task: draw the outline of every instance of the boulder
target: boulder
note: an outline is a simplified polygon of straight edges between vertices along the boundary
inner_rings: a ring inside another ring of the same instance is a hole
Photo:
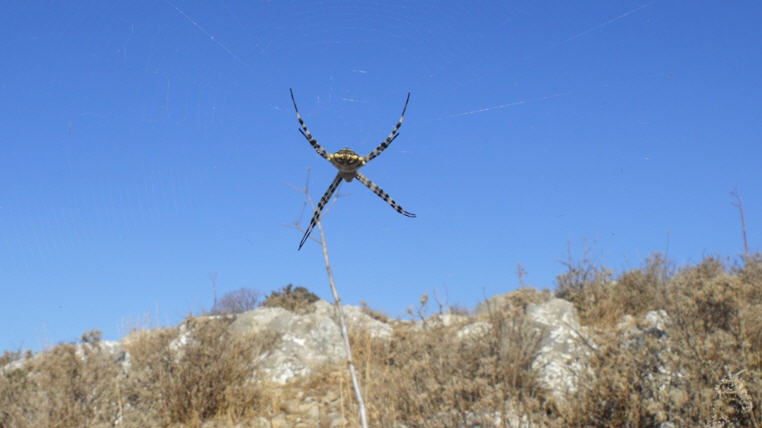
[[[272,348],[259,357],[259,366],[265,375],[275,382],[283,384],[309,374],[322,366],[344,362],[346,356],[334,306],[326,301],[315,301],[315,311],[307,314],[298,314],[279,307],[261,307],[239,315],[229,328],[233,334],[238,335],[265,333],[273,333],[280,338]],[[349,329],[366,329],[371,337],[387,338],[391,336],[392,327],[365,314],[358,307],[344,306],[344,311]]]
[[[570,302],[557,298],[552,298],[546,302],[537,304],[528,304],[526,310],[527,318],[543,331],[539,353],[532,366],[539,371],[539,380],[557,401],[564,402],[569,395],[576,393],[580,374],[588,370],[589,346],[594,346],[589,337],[582,332],[576,309]]]

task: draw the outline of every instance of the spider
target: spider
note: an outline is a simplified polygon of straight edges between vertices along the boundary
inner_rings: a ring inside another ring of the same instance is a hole
[[[343,148],[330,155],[317,141],[312,135],[305,124],[300,114],[294,98],[293,90],[290,89],[292,100],[300,127],[300,131],[319,155],[328,161],[338,169],[338,173],[320,200],[312,217],[309,225],[299,245],[299,251],[310,235],[320,217],[321,212],[339,185],[342,179],[349,183],[355,178],[383,200],[399,213],[409,217],[416,217],[416,215],[405,210],[397,203],[383,190],[362,174],[358,170],[383,152],[399,134],[398,132],[402,124],[410,96],[409,92],[399,121],[386,139],[375,149],[365,156],[360,156],[350,148]]]

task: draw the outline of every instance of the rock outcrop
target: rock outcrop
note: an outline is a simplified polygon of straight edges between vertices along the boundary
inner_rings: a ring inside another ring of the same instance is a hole
[[[259,357],[260,368],[272,381],[283,384],[309,375],[316,369],[329,365],[342,363],[346,358],[334,306],[325,301],[321,300],[315,303],[315,311],[305,314],[297,314],[281,308],[262,307],[239,315],[229,328],[234,335],[246,335],[266,332],[275,334],[280,338],[271,349]],[[387,337],[391,335],[392,327],[365,314],[357,307],[345,306],[344,313],[350,328],[367,330],[371,337]]]

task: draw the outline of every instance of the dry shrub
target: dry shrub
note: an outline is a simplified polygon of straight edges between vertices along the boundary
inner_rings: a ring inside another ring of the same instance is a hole
[[[254,361],[274,340],[270,337],[233,338],[226,330],[231,318],[213,317],[186,320],[183,329],[161,329],[137,332],[124,339],[124,346],[130,354],[130,368],[126,372],[114,355],[100,349],[99,332],[88,332],[83,335],[84,345],[60,345],[27,361],[20,369],[0,373],[0,428],[51,427],[110,427],[117,423],[123,427],[198,426],[205,420],[220,419],[232,423],[249,417],[260,408],[261,392],[257,382]],[[185,345],[177,338],[186,336]]]
[[[454,315],[463,316],[467,316],[471,315],[471,310],[465,306],[462,306],[464,305],[458,303],[454,303],[448,307],[447,312]]]
[[[762,254],[756,253],[746,258],[742,267],[733,269],[733,273],[738,277],[743,284],[748,284],[743,289],[743,294],[740,298],[746,301],[759,303],[762,302]]]
[[[739,312],[741,308],[741,296],[744,285],[739,277],[727,275],[723,266],[718,260],[710,258],[698,265],[682,272],[674,279],[669,290],[668,299],[669,303],[677,313],[677,318],[683,328],[695,337],[704,337],[720,330],[727,332],[738,332],[739,326]]]
[[[262,395],[256,383],[255,358],[272,344],[272,337],[258,337],[240,338],[234,337],[226,330],[233,318],[214,317],[185,320],[184,329],[164,330],[141,335],[127,345],[132,358],[132,368],[125,396],[126,403],[141,411],[133,412],[125,419],[137,426],[148,421],[161,424],[180,423],[195,427],[202,421],[222,417],[235,421],[250,415],[260,406]],[[187,337],[185,346],[177,346],[178,338]]]
[[[293,287],[293,284],[289,284],[278,291],[273,291],[265,300],[261,305],[267,307],[280,307],[296,313],[302,314],[309,313],[314,311],[314,307],[313,303],[320,299],[319,297],[304,287]]]
[[[585,253],[581,260],[574,260],[570,255],[568,261],[563,263],[567,270],[564,274],[557,276],[556,296],[572,303],[578,310],[581,322],[585,324],[594,320],[600,320],[601,314],[608,310],[610,301],[609,296],[613,287],[613,272],[608,269],[594,265]]]
[[[566,262],[567,272],[557,277],[558,286],[556,296],[572,302],[578,310],[582,324],[603,327],[613,325],[626,314],[638,316],[651,310],[663,308],[663,298],[665,285],[673,273],[670,263],[659,253],[653,253],[641,268],[631,270],[623,273],[615,280],[613,272],[607,268],[594,265],[587,259]]]
[[[591,372],[581,374],[580,390],[561,412],[568,426],[656,426],[668,420],[677,422],[675,416],[682,412],[687,401],[687,397],[683,391],[673,386],[677,373],[661,369],[672,366],[674,357],[659,339],[657,335],[647,334],[634,341],[627,337],[616,336],[612,331],[597,335],[598,349],[592,349]]]
[[[386,323],[388,323],[390,320],[389,316],[383,312],[372,308],[366,302],[361,300],[360,302],[362,314],[363,313],[376,320]]]
[[[712,426],[756,426],[753,411],[753,402],[743,379],[739,376],[742,372],[726,375],[715,388],[716,397],[713,404],[712,415]]]
[[[247,288],[242,288],[237,290],[229,292],[222,296],[214,305],[211,311],[212,314],[233,314],[242,313],[256,308],[261,294],[258,291]]]
[[[102,337],[102,333],[99,329],[94,329],[84,332],[81,336],[80,341],[84,344],[96,345],[101,341]]]
[[[673,316],[674,325],[670,332],[673,346],[678,355],[679,369],[684,375],[687,393],[694,405],[689,413],[692,420],[703,423],[715,416],[712,409],[717,407],[715,389],[721,384],[728,373],[746,372],[751,379],[759,379],[762,372],[758,364],[762,350],[757,344],[758,331],[750,330],[746,325],[758,323],[758,317],[751,313],[751,309],[759,305],[759,288],[762,284],[754,275],[735,275],[728,272],[723,264],[717,258],[709,257],[696,266],[684,269],[670,282],[666,296],[667,311]],[[758,386],[753,399],[755,408],[759,409],[760,401]],[[742,426],[752,426],[738,421]]]
[[[22,368],[4,373],[0,378],[0,427],[36,427],[111,426],[117,413],[114,391],[118,368],[108,353],[99,352],[97,344],[78,347],[71,344],[62,344],[27,361]]]
[[[756,303],[754,304],[744,305],[740,313],[740,317],[744,334],[744,341],[742,344],[744,352],[748,355],[747,366],[749,369],[762,370],[762,303]]]
[[[607,318],[616,317],[617,321],[625,313],[635,316],[643,315],[648,311],[663,308],[663,297],[666,284],[674,274],[672,264],[661,254],[657,252],[648,257],[642,267],[638,269],[633,269],[623,273],[617,279],[610,297],[611,305],[618,304]]]
[[[747,258],[744,267],[735,273],[741,284],[741,295],[739,299],[741,303],[740,318],[740,328],[742,332],[742,348],[747,357],[746,366],[751,370],[762,371],[762,256],[758,253]],[[761,389],[756,390],[762,393]]]
[[[538,385],[532,363],[538,351],[541,333],[527,321],[523,314],[496,312],[478,329],[472,319],[462,324],[446,325],[436,316],[429,318],[426,323],[396,323],[391,339],[373,339],[366,333],[356,331],[351,333],[355,360],[361,377],[369,419],[373,426],[447,427],[481,423],[492,426],[496,418],[504,418],[508,402],[513,412],[526,415],[536,422],[543,420],[544,393]],[[345,375],[343,397],[351,397],[349,378]],[[347,403],[346,413],[351,416],[356,410]]]
[[[7,351],[6,349],[0,357],[0,368],[1,368],[12,362],[20,360],[22,355],[22,351]]]
[[[758,426],[762,375],[762,300],[762,271],[758,258],[749,258],[743,268],[730,272],[718,258],[709,257],[697,265],[684,268],[674,275],[659,266],[669,266],[653,257],[642,270],[624,273],[611,288],[612,300],[621,299],[620,306],[608,305],[608,310],[597,314],[611,321],[604,324],[587,316],[586,323],[598,327],[595,341],[599,345],[591,362],[592,374],[583,384],[587,386],[563,414],[568,425],[589,426],[653,426],[668,420],[680,426],[705,426],[715,421],[720,426]],[[635,340],[623,331],[617,332],[612,328],[619,316],[627,313],[639,316],[653,309],[664,309],[669,321],[661,334],[646,331]],[[575,303],[588,301],[589,297],[577,298]],[[578,308],[582,311],[597,313],[586,307]]]

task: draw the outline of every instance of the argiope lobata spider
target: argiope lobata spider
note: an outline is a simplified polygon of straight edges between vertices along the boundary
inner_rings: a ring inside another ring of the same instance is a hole
[[[299,123],[301,127],[300,131],[319,155],[329,161],[338,169],[338,173],[319,202],[308,227],[299,245],[299,250],[303,246],[317,223],[323,209],[343,179],[347,182],[351,182],[355,178],[367,187],[399,213],[409,217],[416,217],[416,215],[405,210],[390,197],[387,193],[358,171],[362,167],[382,153],[398,135],[410,97],[409,92],[399,121],[386,139],[375,149],[363,158],[350,148],[343,148],[330,155],[317,141],[311,134],[304,122],[300,114],[294,98],[293,92],[290,88],[291,96]]]

